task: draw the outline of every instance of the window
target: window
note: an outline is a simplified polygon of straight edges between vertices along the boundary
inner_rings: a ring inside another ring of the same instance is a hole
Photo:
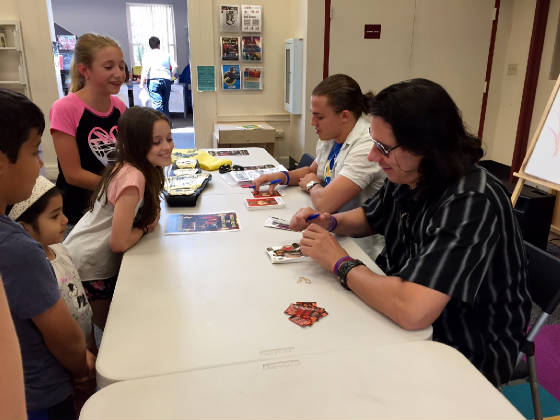
[[[145,51],[150,48],[147,42],[151,36],[157,36],[160,40],[160,48],[168,52],[177,62],[174,17],[173,5],[165,4],[152,4],[126,3],[128,35],[130,48],[130,54],[132,62],[132,66],[140,66]]]

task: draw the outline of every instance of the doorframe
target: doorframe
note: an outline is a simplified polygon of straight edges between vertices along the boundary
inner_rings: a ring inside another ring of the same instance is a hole
[[[499,17],[500,5],[500,0],[495,0],[494,8],[495,12],[494,19],[492,25],[490,42],[488,55],[486,72],[485,79],[485,90],[483,94],[481,106],[481,110],[479,122],[478,133],[478,138],[482,139],[483,134],[486,110],[487,106],[488,94],[490,87],[491,74],[493,61],[496,37]]]
[[[537,0],[530,43],[524,84],[518,121],[517,130],[510,172],[510,181],[513,182],[513,173],[519,171],[525,157],[532,117],[540,69],[540,65],[543,49],[550,3],[550,0]]]
[[[330,15],[331,7],[331,0],[325,0],[324,5],[325,3],[324,10],[324,49],[323,72],[323,79],[327,78],[329,74],[329,64],[330,42],[330,27],[331,13]]]

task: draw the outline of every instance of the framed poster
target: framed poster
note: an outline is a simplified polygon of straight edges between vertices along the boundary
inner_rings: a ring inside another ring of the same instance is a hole
[[[263,67],[244,67],[243,72],[243,90],[263,90]]]
[[[226,61],[239,61],[239,37],[232,37],[222,36],[220,38],[221,56],[221,60]]]
[[[220,5],[220,32],[239,32],[240,30],[241,22],[240,9],[239,5]]]
[[[262,37],[259,35],[255,36],[241,36],[241,43],[242,61],[262,61]]]
[[[228,64],[226,65],[222,65],[222,88],[225,90],[240,90],[241,86],[241,81],[240,66],[236,64]]]
[[[257,33],[262,32],[262,6],[258,5],[241,5],[242,15],[242,32],[255,32]]]

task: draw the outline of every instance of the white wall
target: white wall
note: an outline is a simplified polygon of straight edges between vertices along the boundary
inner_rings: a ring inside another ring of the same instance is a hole
[[[34,103],[38,105],[45,115],[46,127],[42,140],[43,159],[45,163],[46,174],[50,177],[56,177],[57,172],[56,165],[56,157],[49,129],[48,112],[53,102],[59,98],[59,86],[57,82],[58,78],[55,67],[50,34],[50,26],[47,7],[48,2],[44,0],[2,0],[2,7],[0,7],[0,19],[18,20],[21,24],[31,97]]]

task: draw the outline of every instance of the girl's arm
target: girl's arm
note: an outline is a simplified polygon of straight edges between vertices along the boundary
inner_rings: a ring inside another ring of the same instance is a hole
[[[76,138],[68,134],[55,130],[52,134],[56,154],[66,181],[71,185],[92,191],[96,188],[101,179],[99,175],[93,173],[82,168]]]
[[[55,305],[33,318],[32,319],[42,335],[46,345],[49,350],[62,366],[68,370],[74,379],[79,379],[88,377],[88,366],[86,360],[86,344],[84,335],[79,326],[70,313],[63,299],[64,298],[60,298]]]
[[[112,224],[112,229],[110,241],[111,250],[116,253],[121,253],[126,251],[138,242],[145,232],[138,228],[133,227],[136,207],[140,200],[139,191],[136,187],[131,186],[124,189],[117,199],[114,208],[114,212]]]

